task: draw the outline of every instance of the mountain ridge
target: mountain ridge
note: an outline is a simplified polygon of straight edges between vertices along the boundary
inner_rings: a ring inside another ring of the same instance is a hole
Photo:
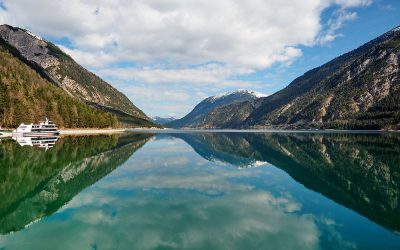
[[[166,126],[174,128],[194,128],[198,126],[204,122],[204,120],[212,110],[219,107],[240,102],[254,100],[266,95],[253,91],[239,89],[233,92],[224,93],[206,98],[196,105],[191,112],[184,117],[171,122],[165,124]]]
[[[45,117],[52,119],[60,128],[95,127],[99,128],[112,127],[118,127],[118,121],[115,115],[90,107],[80,100],[67,94],[67,93],[58,87],[52,84],[34,70],[23,60],[15,55],[16,51],[5,43],[0,40],[0,127],[13,128],[24,122],[37,122]]]
[[[154,116],[150,118],[154,121],[152,122],[154,122],[161,125],[164,125],[170,122],[177,120],[177,118],[173,117],[164,117],[158,116]]]
[[[96,75],[84,68],[73,60],[69,55],[64,52],[54,44],[39,37],[27,30],[5,24],[0,26],[0,38],[3,43],[7,43],[13,50],[13,54],[21,59],[44,78],[70,95],[79,99],[92,107],[115,115],[119,118],[120,122],[126,126],[156,126],[144,112],[138,108],[122,93]]]
[[[400,72],[399,68],[400,54],[400,27],[397,27],[357,48],[305,73],[293,81],[285,88],[269,96],[252,101],[236,103],[214,108],[205,118],[202,123],[198,124],[198,128],[272,128],[297,129],[301,128],[364,129],[400,129]]]

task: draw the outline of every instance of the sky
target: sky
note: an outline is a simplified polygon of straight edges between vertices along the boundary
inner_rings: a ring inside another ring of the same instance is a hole
[[[173,116],[179,118],[191,111],[196,104],[206,97],[239,89],[245,89],[270,95],[286,86],[297,77],[309,70],[325,63],[400,25],[400,0],[217,0],[62,0],[0,0],[0,22],[24,28],[56,44],[79,63],[101,77],[126,95],[137,106],[150,116]]]

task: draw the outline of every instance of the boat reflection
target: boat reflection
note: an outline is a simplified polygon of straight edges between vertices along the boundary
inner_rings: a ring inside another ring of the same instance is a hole
[[[55,144],[60,137],[58,136],[49,136],[33,137],[29,137],[20,136],[16,137],[12,137],[12,139],[16,141],[21,147],[28,146],[34,147],[33,146],[41,148],[44,148],[46,152],[50,148],[54,147]]]

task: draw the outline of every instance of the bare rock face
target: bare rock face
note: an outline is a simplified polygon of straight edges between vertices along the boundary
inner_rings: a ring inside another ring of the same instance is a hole
[[[21,54],[27,59],[35,62],[45,69],[50,67],[59,65],[59,61],[56,57],[49,54],[49,50],[47,47],[47,42],[36,36],[24,30],[16,28],[6,25],[0,25],[0,37],[20,51]]]
[[[43,75],[56,85],[62,88],[70,95],[78,98],[92,106],[115,114],[121,116],[128,117],[128,120],[140,120],[151,123],[151,119],[149,118],[139,109],[123,94],[104,81],[75,62],[70,56],[66,54],[53,44],[33,34],[26,30],[6,25],[0,25],[0,38],[17,50],[23,58],[34,64],[37,71]]]

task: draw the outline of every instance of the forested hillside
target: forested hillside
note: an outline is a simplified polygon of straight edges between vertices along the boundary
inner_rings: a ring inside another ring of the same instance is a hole
[[[24,62],[10,53],[10,49],[6,44],[2,43],[0,45],[0,126],[10,128],[18,126],[21,122],[36,122],[46,117],[52,119],[60,127],[67,127],[71,128],[82,127],[96,127],[100,128],[109,127],[117,127],[119,123],[116,116],[90,107],[78,99],[71,96],[61,89],[48,82]]]
[[[49,82],[58,87],[70,96],[72,96],[95,109],[111,114],[117,117],[120,126],[129,127],[155,127],[160,126],[154,123],[122,93],[96,75],[84,68],[75,61],[54,44],[39,37],[24,29],[7,25],[0,25],[0,40],[3,45],[9,48],[13,55],[17,57],[34,70]],[[99,121],[94,124],[104,124],[100,116]],[[70,120],[66,116],[65,120]],[[91,127],[92,125],[84,123]],[[60,114],[62,118],[64,114]]]

